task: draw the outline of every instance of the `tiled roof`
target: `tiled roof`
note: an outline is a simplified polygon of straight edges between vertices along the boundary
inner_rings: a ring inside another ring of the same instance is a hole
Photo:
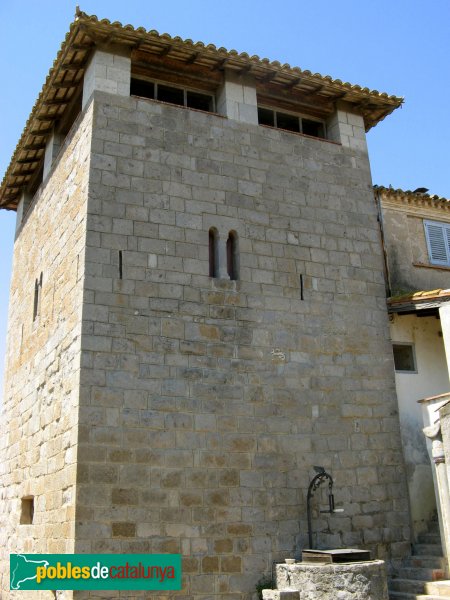
[[[0,188],[0,208],[15,209],[22,190],[28,186],[42,159],[46,143],[52,132],[54,122],[60,119],[79,88],[85,69],[93,48],[107,44],[127,47],[131,51],[132,61],[134,56],[149,60],[166,60],[179,65],[180,71],[188,65],[216,73],[226,68],[239,73],[251,74],[259,86],[269,86],[302,94],[314,102],[331,108],[337,100],[343,100],[354,106],[363,116],[367,130],[374,126],[402,104],[403,99],[316,73],[264,58],[186,39],[131,26],[87,15],[77,9],[76,17],[64,40],[26,124]]]
[[[394,313],[409,312],[418,310],[433,309],[437,308],[446,302],[450,301],[450,289],[435,289],[433,290],[412,292],[399,295],[388,298],[387,302],[388,306],[388,311]]]
[[[389,187],[374,185],[373,188],[375,192],[380,192],[384,196],[393,199],[398,199],[410,201],[422,201],[437,203],[450,204],[450,199],[436,195],[432,195],[415,191],[408,190],[396,189]]]

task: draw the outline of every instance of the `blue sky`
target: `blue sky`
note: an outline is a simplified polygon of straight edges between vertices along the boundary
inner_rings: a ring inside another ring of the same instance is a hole
[[[434,194],[450,197],[448,141],[450,137],[449,99],[450,93],[449,63],[450,57],[450,0],[312,0],[287,0],[282,2],[229,0],[225,2],[167,0],[163,2],[136,0],[79,0],[83,11],[97,16],[152,29],[265,57],[378,90],[405,97],[405,105],[367,134],[374,183],[409,189],[426,186]],[[0,71],[2,75],[2,92],[0,96],[0,178],[2,178],[30,112],[75,13],[75,2],[64,0],[1,0]],[[0,210],[0,370],[3,370],[8,295],[15,214]]]

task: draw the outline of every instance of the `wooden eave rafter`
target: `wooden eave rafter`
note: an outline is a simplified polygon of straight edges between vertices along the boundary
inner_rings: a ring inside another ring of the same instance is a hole
[[[284,94],[291,92],[308,95],[314,104],[330,105],[341,97],[351,104],[361,107],[367,131],[403,103],[402,99],[325,76],[285,64],[223,48],[183,39],[154,31],[99,19],[95,16],[90,16],[77,9],[76,20],[72,23],[24,129],[0,188],[0,208],[15,209],[21,192],[13,173],[24,172],[23,163],[18,162],[24,150],[42,150],[54,128],[40,129],[40,123],[47,122],[51,124],[62,117],[64,110],[70,103],[84,75],[84,71],[93,47],[123,46],[131,51],[132,61],[134,53],[145,52],[154,57],[178,63],[180,72],[188,65],[213,72],[228,69],[244,75],[250,73],[256,80],[259,87],[267,85],[279,91],[282,98]],[[62,109],[48,113],[49,106],[58,106]],[[360,105],[365,99],[369,103],[365,106]]]
[[[194,52],[189,58],[185,60],[185,64],[188,65],[195,63],[199,55],[199,53],[198,52]]]
[[[42,104],[45,106],[63,106],[67,105],[70,101],[70,99],[56,99],[56,98],[52,100],[47,100]]]
[[[388,298],[388,313],[405,314],[419,313],[422,311],[427,311],[436,309],[450,301],[450,297],[446,296],[443,296],[439,298],[423,299],[416,301],[412,299],[403,301],[393,301]]]

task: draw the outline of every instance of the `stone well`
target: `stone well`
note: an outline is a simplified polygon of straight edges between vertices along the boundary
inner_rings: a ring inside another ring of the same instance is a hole
[[[378,560],[369,561],[338,564],[311,563],[281,564],[276,565],[276,590],[263,590],[263,600],[388,600],[387,582],[384,561]]]

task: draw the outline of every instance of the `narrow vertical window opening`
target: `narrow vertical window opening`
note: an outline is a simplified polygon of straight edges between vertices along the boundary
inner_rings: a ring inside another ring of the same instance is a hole
[[[20,524],[32,524],[34,516],[34,497],[28,496],[21,499],[21,507]]]
[[[43,274],[41,271],[40,277],[35,280],[34,296],[33,309],[33,323],[39,315],[42,291]]]
[[[119,278],[122,279],[123,279],[123,259],[122,252],[120,249],[119,254]]]
[[[218,277],[218,232],[216,228],[212,227],[209,231],[209,276],[214,278]]]
[[[303,274],[300,274],[300,298],[303,302],[304,298],[304,287]]]
[[[227,256],[227,271],[229,276],[231,280],[237,280],[239,275],[238,270],[238,239],[236,231],[230,231],[229,234],[226,246]]]
[[[33,315],[33,321],[35,321],[37,317],[38,312],[39,292],[39,288],[38,281],[37,278],[35,281],[34,292]]]

